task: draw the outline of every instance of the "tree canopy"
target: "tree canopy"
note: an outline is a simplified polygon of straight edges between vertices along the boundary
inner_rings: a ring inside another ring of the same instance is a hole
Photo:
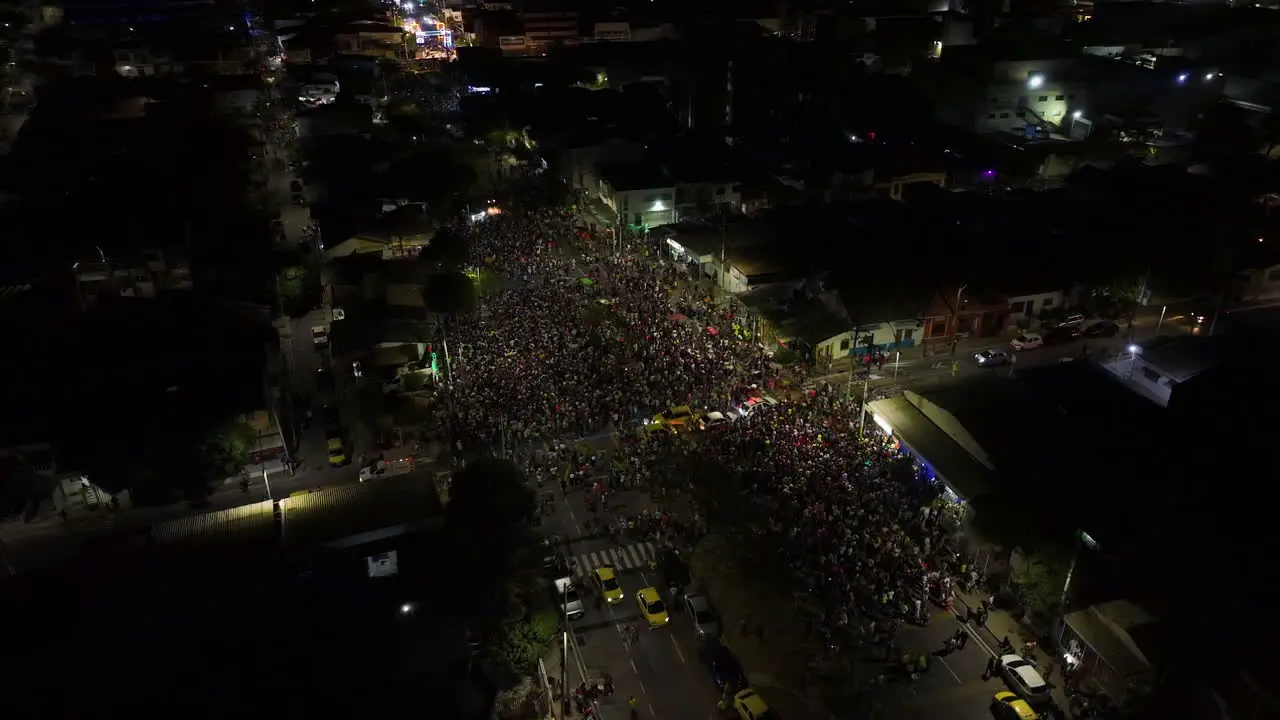
[[[542,550],[529,523],[535,511],[535,498],[522,473],[512,462],[490,458],[474,461],[453,478],[446,514],[446,524],[456,576],[462,580],[455,595],[459,613],[489,638],[486,644],[495,658],[516,674],[529,671],[557,628],[558,616],[546,593],[537,569]]]
[[[478,305],[478,293],[474,281],[464,273],[455,271],[432,273],[423,285],[423,298],[426,309],[431,312],[450,317],[475,313]]]

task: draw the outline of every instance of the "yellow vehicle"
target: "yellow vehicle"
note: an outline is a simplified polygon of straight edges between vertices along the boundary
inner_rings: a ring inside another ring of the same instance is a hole
[[[655,422],[644,426],[641,430],[645,436],[652,436],[663,433],[674,434],[675,430],[671,427],[662,423]]]
[[[733,700],[733,706],[741,720],[776,720],[776,716],[770,710],[767,704],[754,690],[747,688],[735,694]]]
[[[647,587],[640,590],[636,595],[638,604],[642,614],[648,622],[651,628],[663,627],[669,623],[669,614],[656,587]]]
[[[672,429],[679,429],[692,422],[693,418],[693,411],[689,406],[685,405],[671,407],[659,414],[654,416],[653,422],[662,424]]]
[[[1015,693],[1007,691],[1002,691],[995,694],[992,701],[992,714],[1000,720],[1038,720],[1039,716],[1026,701],[1022,699]]]
[[[614,604],[622,601],[624,597],[623,589],[617,580],[614,569],[609,566],[596,567],[593,573],[593,580],[597,588],[607,603]]]
[[[327,443],[329,464],[334,467],[345,465],[347,461],[345,453],[345,449],[341,438],[334,437],[328,439]]]

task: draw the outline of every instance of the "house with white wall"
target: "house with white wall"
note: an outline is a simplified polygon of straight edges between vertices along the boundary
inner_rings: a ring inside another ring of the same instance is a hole
[[[600,170],[598,193],[599,199],[617,215],[619,224],[629,227],[633,230],[640,231],[676,222],[677,218],[675,203],[675,183],[663,168],[641,165],[605,167]]]
[[[1063,307],[1066,300],[1066,293],[1060,289],[1033,289],[1029,288],[1007,293],[1007,299],[1009,311],[1008,324],[1020,327],[1034,327],[1038,325],[1041,312]]]

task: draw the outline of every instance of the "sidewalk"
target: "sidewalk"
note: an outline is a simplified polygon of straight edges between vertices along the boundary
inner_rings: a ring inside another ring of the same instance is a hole
[[[966,618],[970,610],[980,608],[983,597],[980,593],[966,593],[957,589],[954,612],[961,621],[966,623],[976,639],[986,644],[992,653],[998,656],[1000,640],[1007,637],[1017,650],[1028,640],[1034,639],[1039,642],[1032,631],[1022,625],[1005,610],[991,609],[984,627],[979,627],[973,623],[967,623]],[[1036,664],[1041,674],[1049,684],[1053,702],[1064,711],[1069,707],[1062,683],[1063,669],[1052,648],[1040,645],[1036,651]]]

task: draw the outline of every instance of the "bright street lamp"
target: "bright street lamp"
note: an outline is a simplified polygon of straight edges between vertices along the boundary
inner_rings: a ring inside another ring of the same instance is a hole
[[[1081,118],[1083,114],[1081,110],[1075,110],[1072,114],[1072,119],[1077,120]]]
[[[1028,76],[1027,87],[1030,89],[1039,89],[1044,83],[1044,76],[1039,73],[1034,73]]]

